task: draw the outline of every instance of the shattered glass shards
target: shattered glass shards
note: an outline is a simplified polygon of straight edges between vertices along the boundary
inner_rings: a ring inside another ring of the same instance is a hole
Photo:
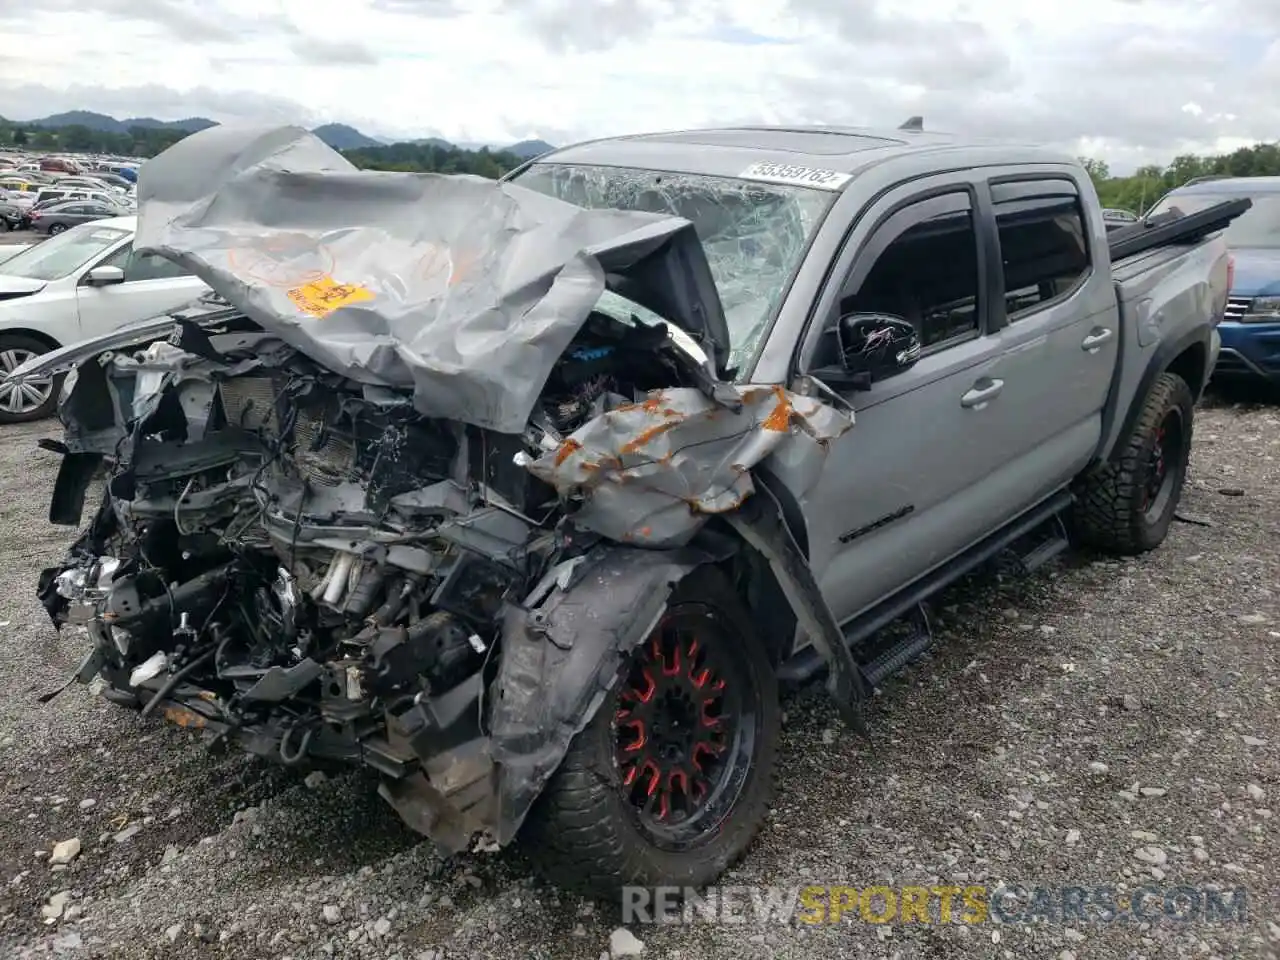
[[[735,509],[755,490],[749,471],[787,443],[808,443],[812,457],[824,457],[827,444],[853,427],[852,418],[826,405],[775,386],[746,386],[737,388],[743,402],[738,412],[717,404],[694,388],[673,388],[653,392],[641,403],[623,405],[597,416],[562,441],[559,447],[528,465],[529,471],[581,505],[573,517],[577,525],[619,542],[657,548],[684,545],[710,516]]]
[[[679,216],[693,223],[707,257],[729,325],[731,342],[730,367],[741,370],[754,355],[767,326],[802,259],[813,234],[832,200],[830,192],[729,178],[614,167],[562,164],[537,164],[516,181],[524,186],[589,209],[614,208]]]

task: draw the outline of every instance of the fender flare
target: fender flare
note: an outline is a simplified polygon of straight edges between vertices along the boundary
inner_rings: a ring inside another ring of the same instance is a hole
[[[615,683],[624,658],[654,631],[675,585],[700,565],[726,559],[733,551],[716,553],[694,547],[659,551],[609,544],[552,568],[521,606],[507,605],[503,616],[502,648],[490,721],[489,753],[496,769],[494,821],[490,826],[500,846],[513,840],[533,803],[566,754],[572,739],[592,720]]]
[[[1201,345],[1205,351],[1206,363],[1210,355],[1213,331],[1210,326],[1196,328],[1175,339],[1161,342],[1150,359],[1127,409],[1115,440],[1105,451],[1105,456],[1099,457],[1100,463],[1109,460],[1117,444],[1130,435],[1142,411],[1144,402],[1156,379],[1168,370],[1176,359],[1192,346]],[[1108,437],[1114,418],[1114,414],[1104,424],[1103,437]],[[1203,373],[1202,384],[1207,382],[1211,371],[1207,370]]]

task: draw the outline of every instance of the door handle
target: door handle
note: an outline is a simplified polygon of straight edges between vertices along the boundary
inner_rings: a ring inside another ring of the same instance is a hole
[[[1114,331],[1110,328],[1096,327],[1083,340],[1081,344],[1083,350],[1090,353],[1094,353],[1104,344],[1111,340],[1114,335]]]
[[[977,381],[972,389],[961,396],[961,403],[962,407],[973,409],[980,409],[997,396],[1002,391],[1004,384],[1003,380],[987,378],[982,378]]]

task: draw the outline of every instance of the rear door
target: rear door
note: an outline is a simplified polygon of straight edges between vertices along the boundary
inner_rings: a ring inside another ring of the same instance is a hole
[[[84,270],[77,291],[77,299],[82,331],[85,338],[112,332],[125,324],[170,312],[194,301],[209,290],[200,280],[168,260],[151,255],[139,255],[134,252],[131,241]],[[85,281],[85,276],[93,266],[117,266],[125,272],[125,283],[107,286],[90,286]]]
[[[1080,186],[1068,176],[1030,178],[1024,170],[1018,174],[993,176],[988,183],[1000,266],[990,338],[999,347],[991,376],[1002,383],[1002,405],[990,416],[990,428],[999,438],[1002,472],[1009,474],[1010,515],[1029,507],[1067,483],[1090,461],[1099,446],[1105,405],[1117,367],[1120,333],[1104,223],[1090,223]]]
[[[77,225],[93,218],[89,216],[92,209],[88,203],[73,203],[59,208],[50,215],[49,219],[63,224],[68,227]]]

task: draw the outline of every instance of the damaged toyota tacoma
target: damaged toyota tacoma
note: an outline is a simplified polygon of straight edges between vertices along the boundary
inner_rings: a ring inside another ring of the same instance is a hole
[[[61,377],[62,439],[41,442],[62,455],[49,517],[80,528],[91,490],[96,504],[62,565],[42,572],[38,591],[55,624],[83,627],[92,645],[74,677],[115,701],[287,765],[342,761],[376,770],[382,795],[410,825],[450,852],[520,840],[545,875],[564,886],[606,896],[628,883],[696,886],[711,882],[747,848],[770,808],[780,723],[779,687],[821,676],[851,730],[870,691],[930,646],[925,599],[981,562],[1011,554],[1033,568],[1075,539],[1125,555],[1156,548],[1168,531],[1187,470],[1194,404],[1215,361],[1231,266],[1219,232],[1248,202],[1109,232],[1088,175],[1076,162],[1034,149],[976,145],[917,131],[734,129],[626,137],[559,149],[496,183],[479,178],[358,171],[305,130],[213,128],[187,138],[143,167],[137,247],[187,268],[215,291],[192,307],[33,359],[12,377]]]

